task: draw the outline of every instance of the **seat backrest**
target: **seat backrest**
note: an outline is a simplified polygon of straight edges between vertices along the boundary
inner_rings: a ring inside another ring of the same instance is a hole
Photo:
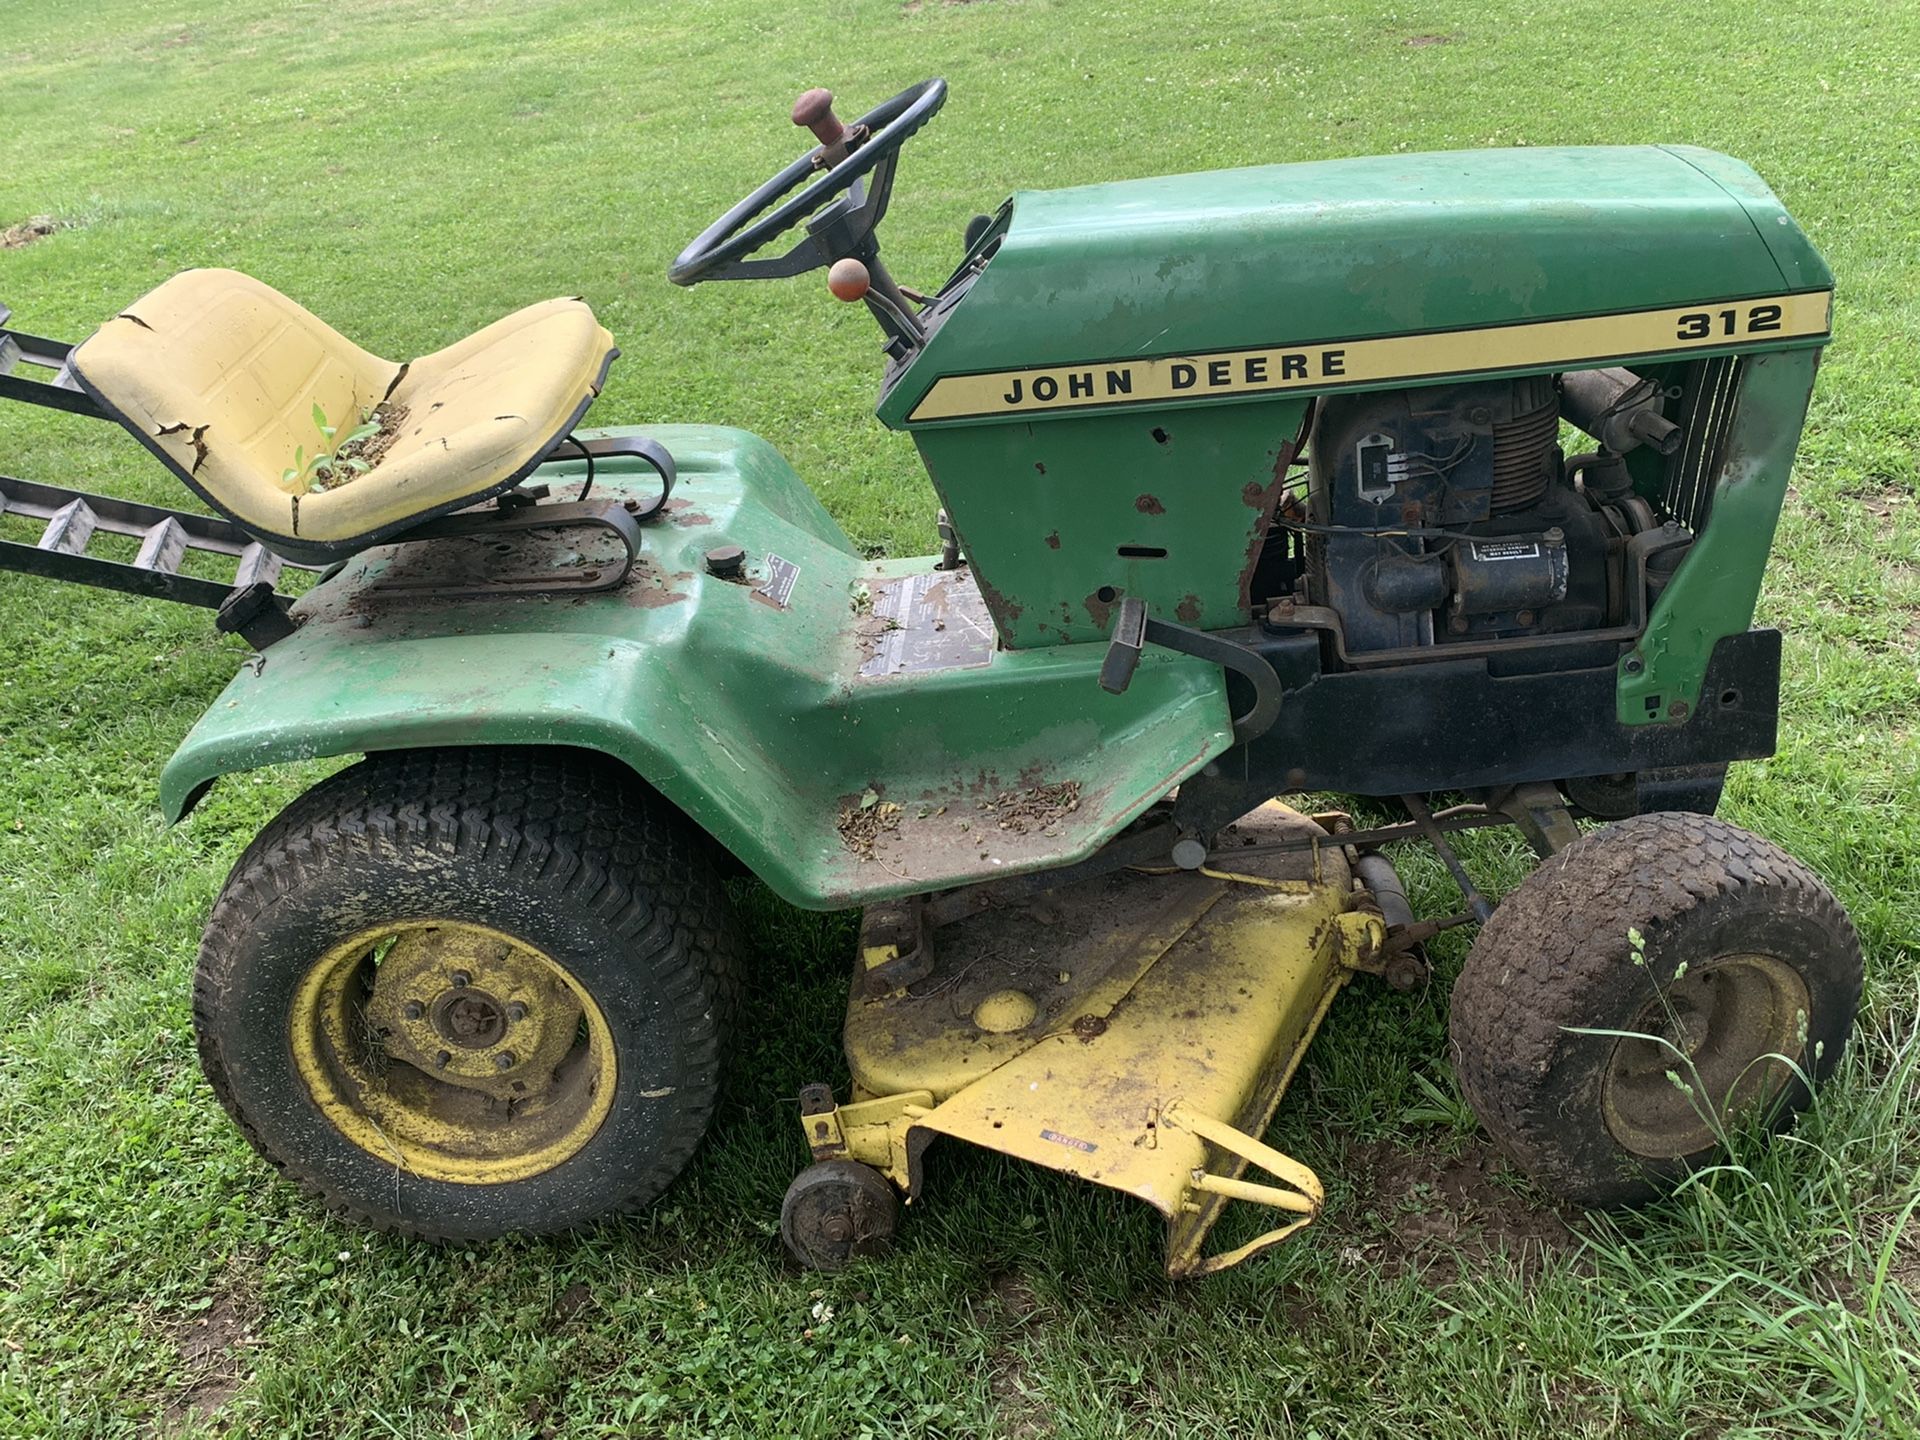
[[[90,393],[198,493],[245,528],[267,536],[298,535],[298,502],[309,486],[306,476],[282,479],[300,449],[311,455],[323,441],[313,417],[316,404],[331,424],[350,431],[385,395],[403,368],[363,350],[287,297],[245,274],[220,268],[185,271],[159,286],[106,324],[73,352],[74,368]]]
[[[584,301],[574,296],[531,304],[442,349],[400,365],[368,354],[272,288],[232,271],[202,270],[179,275],[134,304],[72,352],[73,371],[90,394],[207,503],[286,557],[305,562],[337,559],[404,533],[430,519],[482,502],[523,481],[581,421],[603,385],[618,348]],[[384,401],[377,453],[349,472],[333,468],[323,479],[302,471],[301,461],[330,443],[316,422],[316,408],[339,444]]]

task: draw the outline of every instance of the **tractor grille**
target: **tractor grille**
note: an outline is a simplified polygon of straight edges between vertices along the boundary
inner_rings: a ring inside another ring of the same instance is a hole
[[[1504,513],[1533,506],[1545,492],[1551,476],[1547,457],[1558,436],[1558,398],[1553,398],[1533,412],[1493,425],[1492,486],[1490,500],[1492,513]]]
[[[1717,479],[1735,411],[1741,371],[1740,358],[1723,356],[1698,361],[1689,367],[1685,382],[1685,397],[1678,421],[1684,436],[1681,449],[1669,463],[1663,501],[1665,511],[1698,535],[1707,523]]]

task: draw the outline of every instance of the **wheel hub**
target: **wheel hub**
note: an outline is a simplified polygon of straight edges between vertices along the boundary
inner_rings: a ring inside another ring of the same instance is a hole
[[[598,1129],[612,1104],[615,1076],[611,1033],[598,1008],[559,963],[529,944],[485,927],[453,921],[415,921],[364,932],[319,960],[296,996],[290,1021],[296,1063],[315,1101],[341,1131],[370,1153],[424,1177],[470,1183],[499,1183],[538,1174],[576,1153]]]
[[[1667,983],[1625,1028],[1632,1037],[1617,1040],[1602,1085],[1602,1105],[1610,1133],[1629,1151],[1651,1158],[1673,1158],[1695,1153],[1716,1143],[1740,1115],[1779,1096],[1803,1054],[1810,999],[1806,984],[1787,962],[1770,955],[1740,954],[1714,957]]]
[[[451,1043],[468,1048],[484,1049],[493,1046],[504,1034],[507,1023],[503,1005],[495,997],[476,991],[453,991],[444,996],[435,1006],[433,1026],[442,1037]]]
[[[576,1042],[582,1016],[582,1005],[551,962],[534,950],[490,932],[455,924],[414,928],[396,938],[379,963],[364,1013],[387,1056],[452,1083],[503,1099],[521,1101],[538,1095],[555,1081],[555,1069]]]

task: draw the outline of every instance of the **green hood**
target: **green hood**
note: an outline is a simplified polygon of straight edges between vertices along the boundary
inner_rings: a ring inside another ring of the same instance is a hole
[[[1832,273],[1763,182],[1740,161],[1693,147],[1638,146],[1462,151],[1267,166],[1017,194],[995,227],[1000,247],[972,287],[938,307],[932,338],[884,395],[879,416],[898,427],[940,376],[1291,343],[1453,330],[1829,289]]]

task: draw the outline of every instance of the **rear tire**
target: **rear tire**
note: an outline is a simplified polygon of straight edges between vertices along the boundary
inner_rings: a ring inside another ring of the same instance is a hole
[[[1841,906],[1812,872],[1774,845],[1722,821],[1694,814],[1654,813],[1601,827],[1547,860],[1502,902],[1479,936],[1452,994],[1451,1033],[1456,1070],[1467,1099],[1499,1147],[1540,1186],[1559,1198],[1592,1207],[1641,1202],[1713,1158],[1728,1127],[1758,1110],[1772,1128],[1783,1128],[1812,1096],[1792,1069],[1769,1054],[1785,1055],[1817,1085],[1838,1063],[1859,1001],[1863,966],[1858,936]],[[1623,1039],[1573,1030],[1607,1030],[1658,1038]]]
[[[202,1065],[221,1103],[266,1160],[341,1214],[388,1231],[467,1241],[563,1229],[651,1201],[683,1170],[713,1111],[735,980],[724,898],[702,836],[616,762],[572,752],[503,748],[379,754],[332,777],[291,804],[243,853],[213,910],[201,949],[193,1007]]]

